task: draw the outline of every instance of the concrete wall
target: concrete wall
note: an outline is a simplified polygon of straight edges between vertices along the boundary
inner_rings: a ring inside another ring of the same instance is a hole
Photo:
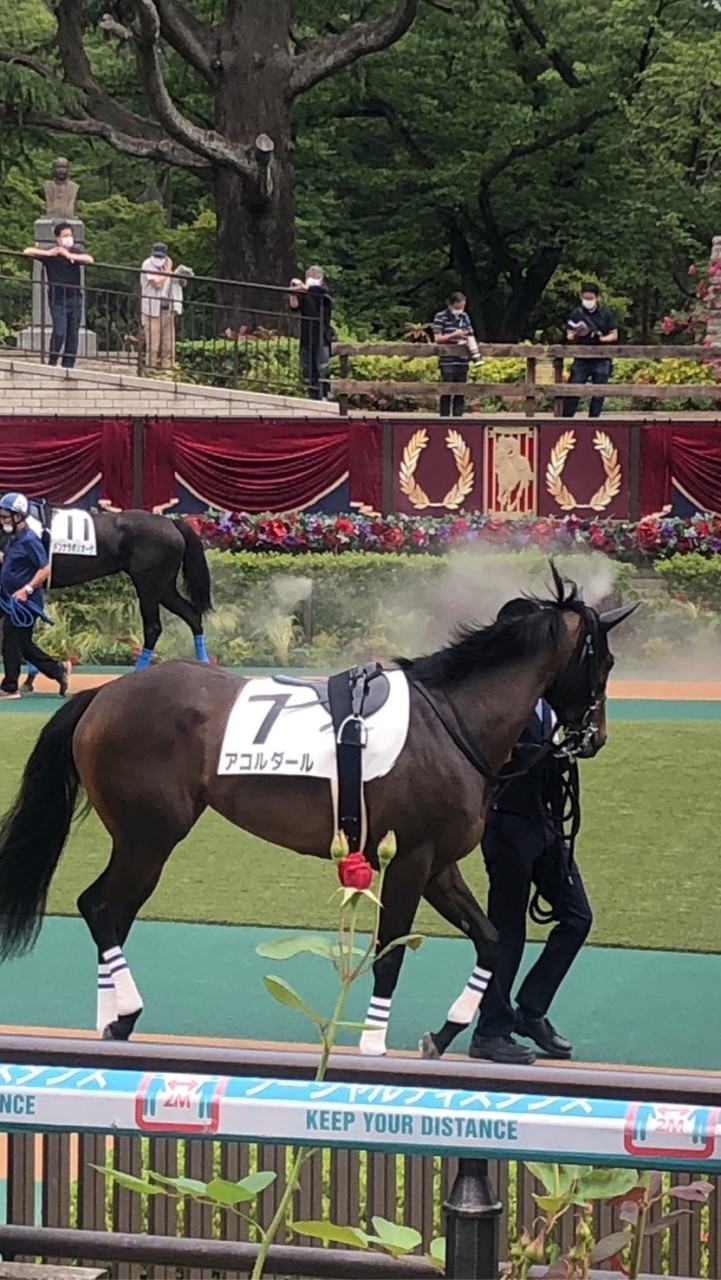
[[[297,398],[202,386],[100,371],[81,367],[70,370],[49,367],[32,361],[0,358],[0,415],[70,415],[207,416],[248,415],[249,411],[260,417],[337,415],[338,405]]]

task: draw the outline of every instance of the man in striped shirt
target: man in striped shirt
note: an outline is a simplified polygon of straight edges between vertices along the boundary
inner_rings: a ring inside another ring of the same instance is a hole
[[[473,338],[473,331],[470,319],[466,311],[466,296],[461,292],[455,292],[448,298],[446,308],[436,313],[432,326],[435,343],[440,345],[467,343],[469,338]],[[439,360],[442,383],[467,383],[470,352],[466,345],[464,356],[441,354]],[[464,397],[457,395],[445,395],[440,398],[440,416],[462,417],[464,410]]]

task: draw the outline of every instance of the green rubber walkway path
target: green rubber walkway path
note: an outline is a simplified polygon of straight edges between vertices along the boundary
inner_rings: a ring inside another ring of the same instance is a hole
[[[310,1042],[315,1030],[303,1016],[276,1004],[264,989],[262,975],[274,973],[285,978],[320,1013],[329,1013],[334,1002],[335,976],[327,961],[307,954],[282,963],[261,958],[254,953],[257,943],[281,935],[282,930],[140,921],[134,928],[125,950],[146,1003],[139,1029],[146,1033],[228,1037]],[[577,1060],[708,1069],[721,1068],[721,1020],[717,1016],[721,974],[721,956],[587,947],[581,952],[553,1008],[554,1021],[574,1042]],[[0,973],[0,1023],[14,1025],[93,1029],[95,1021],[95,953],[85,926],[80,920],[56,917],[46,920],[35,952],[5,965]],[[406,956],[390,1023],[389,1048],[413,1050],[422,1032],[441,1025],[450,1002],[463,987],[473,964],[472,948],[461,939],[432,938]],[[347,1017],[362,1021],[370,992],[370,978],[363,978],[352,989]],[[526,966],[532,962],[538,946],[527,947]],[[345,1031],[343,1041],[354,1044],[357,1032]]]

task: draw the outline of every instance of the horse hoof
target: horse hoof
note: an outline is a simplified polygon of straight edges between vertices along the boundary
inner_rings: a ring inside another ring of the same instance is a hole
[[[419,1042],[419,1050],[422,1058],[428,1060],[436,1060],[440,1058],[441,1054],[437,1046],[432,1033],[426,1033]]]
[[[142,1008],[133,1013],[119,1016],[116,1020],[106,1026],[102,1034],[102,1039],[106,1040],[127,1041],[130,1037],[137,1021],[142,1012]]]

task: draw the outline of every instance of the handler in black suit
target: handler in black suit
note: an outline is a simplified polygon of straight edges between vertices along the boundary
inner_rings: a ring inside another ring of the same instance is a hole
[[[498,961],[483,1002],[470,1047],[470,1056],[505,1063],[530,1064],[536,1060],[534,1050],[514,1040],[514,1033],[533,1041],[543,1053],[555,1058],[571,1058],[573,1046],[554,1029],[547,1015],[556,993],[591,929],[592,913],[577,865],[568,868],[560,819],[563,806],[559,760],[550,752],[525,774],[504,786],[489,814],[482,840],[482,850],[489,878],[488,916],[499,932]],[[538,959],[517,993],[517,1009],[512,1006],[512,988],[522,960],[526,936],[526,917],[533,886],[552,908],[555,924]],[[519,743],[539,745],[553,734],[556,719],[550,705],[541,699],[522,734]],[[539,606],[528,600],[514,600],[505,605],[498,617],[534,610]]]

